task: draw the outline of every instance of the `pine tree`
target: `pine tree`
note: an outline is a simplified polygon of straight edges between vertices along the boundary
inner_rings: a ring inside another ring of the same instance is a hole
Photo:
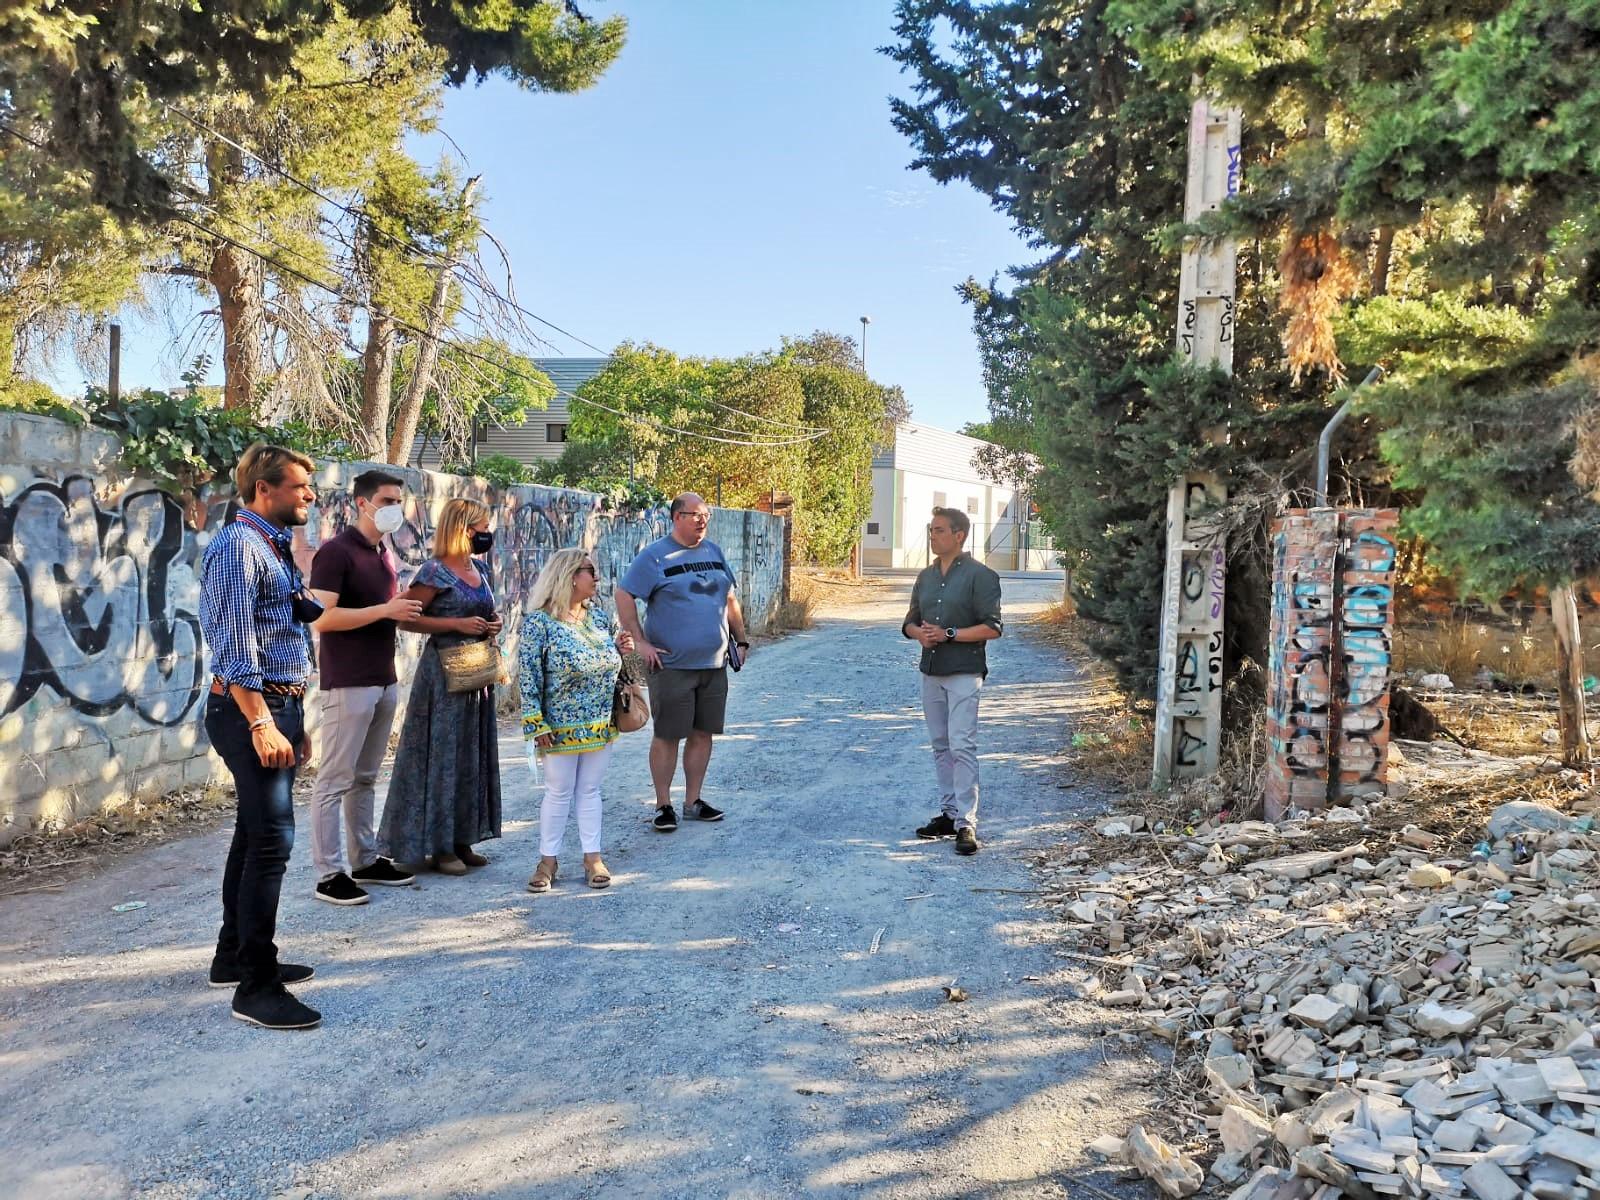
[[[894,121],[918,153],[912,165],[942,182],[965,181],[980,190],[1041,248],[1042,261],[1013,270],[1019,282],[1010,294],[972,292],[980,338],[991,363],[1021,355],[990,386],[1002,417],[1026,414],[1043,467],[1037,496],[1058,543],[1075,564],[1074,585],[1080,611],[1100,624],[1094,643],[1134,693],[1153,697],[1165,544],[1165,497],[1173,477],[1189,469],[1218,469],[1256,502],[1241,504],[1230,568],[1226,666],[1231,677],[1246,658],[1264,663],[1269,568],[1258,548],[1263,494],[1276,498],[1286,460],[1312,441],[1329,384],[1319,376],[1294,384],[1278,347],[1284,318],[1275,309],[1273,266],[1264,248],[1247,240],[1241,250],[1234,379],[1178,366],[1174,353],[1180,232],[1191,90],[1150,69],[1103,2],[1027,0],[985,5],[968,0],[900,0],[892,56],[910,74],[916,97],[894,102]],[[1245,178],[1259,166],[1269,140],[1246,143]],[[1211,446],[1203,430],[1226,422],[1232,433],[1227,446]]]
[[[627,25],[621,16],[594,22],[571,0],[322,0],[231,0],[198,4],[106,4],[96,0],[21,0],[0,10],[0,118],[13,116],[8,98],[34,87],[49,98],[42,132],[50,153],[63,168],[87,172],[92,199],[115,212],[150,221],[163,219],[173,207],[175,182],[152,155],[151,124],[161,120],[163,102],[186,103],[226,88],[257,94],[293,75],[298,56],[340,20],[367,21],[400,14],[440,53],[443,76],[453,84],[492,73],[504,74],[528,89],[572,92],[591,85],[619,54]]]

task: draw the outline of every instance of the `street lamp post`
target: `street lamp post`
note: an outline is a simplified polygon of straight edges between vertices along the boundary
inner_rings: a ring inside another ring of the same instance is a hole
[[[862,327],[861,354],[860,354],[863,373],[865,373],[867,368],[867,328],[871,321],[871,317],[864,315],[859,318]]]

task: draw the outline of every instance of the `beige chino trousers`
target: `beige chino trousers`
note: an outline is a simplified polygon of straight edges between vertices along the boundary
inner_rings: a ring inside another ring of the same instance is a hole
[[[375,784],[384,760],[398,703],[398,684],[385,686],[327,688],[319,693],[318,762],[311,802],[312,861],[319,882],[372,864],[378,856],[375,829]]]

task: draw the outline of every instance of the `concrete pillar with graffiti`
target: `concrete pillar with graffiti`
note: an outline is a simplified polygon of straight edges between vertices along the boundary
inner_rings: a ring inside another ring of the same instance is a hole
[[[1166,526],[1167,544],[1159,650],[1153,787],[1164,788],[1175,778],[1211,775],[1218,769],[1221,738],[1222,657],[1226,568],[1226,539],[1213,514],[1226,501],[1226,488],[1215,475],[1192,473],[1176,480],[1169,492]],[[1197,366],[1215,366],[1232,373],[1237,253],[1233,238],[1192,239],[1185,244],[1181,262],[1178,349],[1185,361]],[[1195,101],[1191,115],[1184,220],[1192,224],[1237,194],[1240,186],[1241,117],[1238,109],[1220,109],[1204,98]],[[1207,434],[1219,443],[1227,435],[1220,428]]]

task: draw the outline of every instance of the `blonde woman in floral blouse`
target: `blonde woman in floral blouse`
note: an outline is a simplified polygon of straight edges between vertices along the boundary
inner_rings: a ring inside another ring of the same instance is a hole
[[[596,565],[582,549],[562,549],[549,558],[535,584],[520,641],[520,684],[523,703],[523,734],[529,753],[544,755],[545,788],[540,817],[541,859],[527,887],[532,892],[546,892],[556,880],[559,852],[569,815],[575,807],[586,879],[591,888],[607,888],[612,879],[601,857],[601,786],[618,732],[611,720],[614,688],[621,666],[621,654],[633,650],[633,639],[624,631],[617,635],[603,611],[590,607],[598,585]]]

